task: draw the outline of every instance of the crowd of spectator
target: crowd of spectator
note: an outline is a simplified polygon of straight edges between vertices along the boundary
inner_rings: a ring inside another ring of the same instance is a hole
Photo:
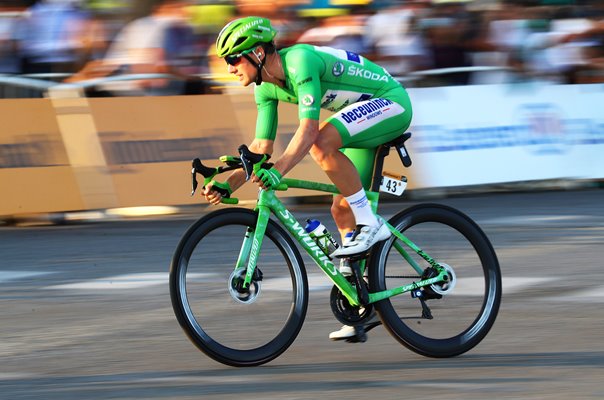
[[[594,0],[407,0],[379,7],[377,2],[337,9],[336,16],[305,16],[292,6],[256,8],[262,15],[271,18],[279,32],[277,45],[281,47],[300,42],[337,47],[360,53],[380,63],[407,86],[482,84],[538,80],[566,84],[604,82],[604,2]],[[0,6],[0,74],[36,77],[43,79],[60,79],[69,84],[123,74],[169,74],[173,79],[140,79],[123,82],[107,82],[87,89],[90,96],[213,93],[217,78],[226,71],[224,64],[212,59],[212,44],[222,23],[249,11],[249,5],[239,7],[237,1],[213,25],[195,22],[191,0],[158,0],[145,14],[129,20],[120,12],[102,12],[83,5],[91,4],[82,0],[40,0],[26,8]]]
[[[300,36],[301,41],[337,45],[341,43],[368,55],[386,66],[390,72],[408,85],[451,85],[504,83],[536,80],[566,84],[604,82],[604,1],[594,1],[577,4],[544,4],[540,2],[503,1],[496,3],[409,0],[400,5],[375,12],[324,20],[321,27],[308,30]],[[335,27],[349,26],[348,33],[330,37],[329,32]]]

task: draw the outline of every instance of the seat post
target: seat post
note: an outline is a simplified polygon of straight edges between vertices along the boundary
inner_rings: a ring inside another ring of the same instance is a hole
[[[379,192],[380,187],[382,180],[382,176],[385,159],[388,155],[391,147],[395,147],[401,161],[405,167],[411,166],[411,160],[405,147],[404,142],[412,136],[411,132],[406,132],[392,141],[380,145],[376,154],[372,181],[370,190],[374,192]]]
[[[377,153],[376,151],[376,156],[374,164],[374,168],[371,186],[370,190],[374,192],[378,192],[380,187],[385,158],[388,156],[390,149],[390,144],[384,144],[379,146]]]

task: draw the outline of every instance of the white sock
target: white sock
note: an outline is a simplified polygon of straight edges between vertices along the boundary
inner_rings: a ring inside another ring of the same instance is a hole
[[[346,199],[351,208],[355,218],[356,224],[361,225],[374,226],[378,226],[379,222],[373,212],[366,196],[365,192],[362,188],[360,191],[350,196],[346,197]]]

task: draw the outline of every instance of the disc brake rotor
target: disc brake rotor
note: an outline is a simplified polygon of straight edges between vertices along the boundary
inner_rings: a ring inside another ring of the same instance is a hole
[[[240,268],[233,271],[230,276],[228,287],[231,297],[236,301],[243,304],[251,304],[256,300],[261,290],[261,282],[254,280],[251,281],[249,286],[245,289],[243,286],[245,280],[246,272],[246,268]]]

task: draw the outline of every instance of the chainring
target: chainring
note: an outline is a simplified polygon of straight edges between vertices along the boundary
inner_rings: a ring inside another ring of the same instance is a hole
[[[371,304],[364,306],[352,306],[348,300],[336,286],[333,286],[330,296],[330,303],[332,312],[337,320],[346,325],[355,326],[363,325],[369,319],[372,314],[373,308]]]

